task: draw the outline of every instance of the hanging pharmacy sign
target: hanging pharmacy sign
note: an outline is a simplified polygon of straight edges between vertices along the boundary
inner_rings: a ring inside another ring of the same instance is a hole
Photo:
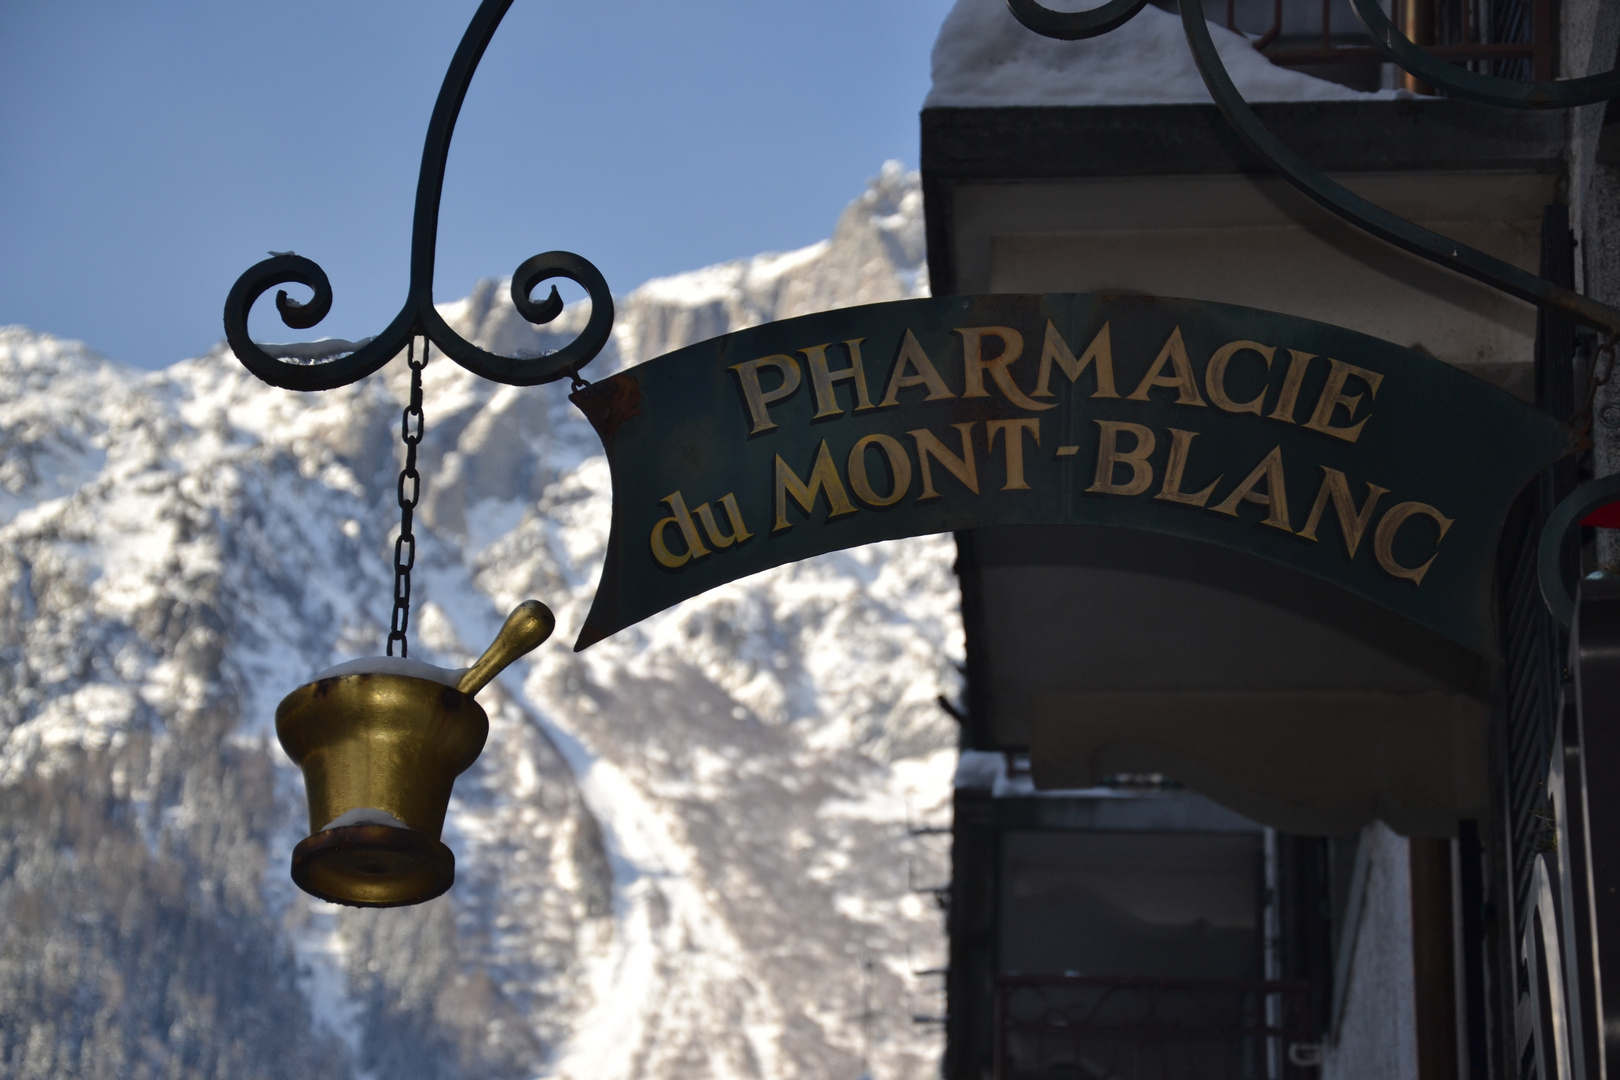
[[[273,252],[239,276],[225,301],[224,328],[232,352],[258,379],[289,390],[324,390],[355,383],[404,353],[410,372],[387,656],[330,672],[285,698],[276,723],[288,754],[309,762],[311,835],[294,850],[293,879],[319,897],[358,905],[416,904],[449,888],[455,859],[438,837],[454,776],[476,757],[488,724],[471,696],[502,667],[546,638],[555,624],[541,603],[522,604],[475,667],[448,683],[407,659],[416,509],[423,491],[416,455],[426,428],[422,374],[430,346],[477,376],[520,387],[573,378],[576,400],[604,440],[613,476],[615,507],[602,581],[576,650],[699,592],[767,568],[839,548],[910,535],[1005,524],[1106,525],[1181,536],[1238,550],[1320,577],[1486,654],[1492,653],[1491,583],[1497,537],[1510,504],[1529,477],[1573,448],[1572,433],[1505,394],[1437,361],[1346,330],[1265,312],[1179,300],[1066,295],[938,298],[834,311],[752,328],[683,349],[590,386],[578,374],[610,339],[614,304],[606,280],[588,260],[567,251],[545,251],[522,262],[510,278],[513,306],[529,324],[547,325],[565,310],[557,289],[536,301],[534,289],[560,276],[586,289],[591,314],[573,342],[540,356],[508,357],[483,349],[452,328],[432,300],[440,199],[453,127],[477,66],[512,0],[481,0],[447,68],[423,144],[405,304],[374,337],[260,346],[248,331],[255,303],[272,292],[283,324],[304,331],[323,322],[335,296],[319,264],[293,252]],[[1192,55],[1217,106],[1250,149],[1317,202],[1373,235],[1539,306],[1616,334],[1620,312],[1374,207],[1293,156],[1260,124],[1228,77],[1198,5],[1182,5]],[[1615,98],[1616,75],[1519,85],[1440,64],[1389,31],[1373,0],[1353,2],[1394,61],[1456,95],[1515,106],[1588,104]],[[1054,12],[1031,0],[1007,0],[1015,17],[1040,34],[1072,40],[1105,34],[1137,14],[1146,0],[1112,0],[1086,12]],[[1561,540],[1610,489],[1599,486],[1562,503],[1540,548],[1540,571],[1554,610],[1567,620],[1572,601],[1558,593]],[[339,740],[310,757],[294,745],[331,716],[299,726],[299,704],[349,689]]]
[[[1139,529],[1221,545],[1317,576],[1485,654],[1492,653],[1490,600],[1499,531],[1511,503],[1532,476],[1574,448],[1571,431],[1506,393],[1445,363],[1349,330],[1288,316],[1222,304],[1135,296],[1005,295],[911,300],[832,311],[741,330],[660,357],[574,393],[606,446],[614,492],[611,532],[600,588],[575,648],[582,648],[679,601],[748,574],[825,552],[892,538],[994,525],[1075,524]]]

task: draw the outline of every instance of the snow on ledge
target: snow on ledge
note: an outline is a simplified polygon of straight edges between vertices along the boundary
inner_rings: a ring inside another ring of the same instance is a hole
[[[1101,37],[1071,42],[1042,37],[1018,23],[1002,0],[958,0],[944,21],[932,52],[932,88],[923,107],[1068,106],[1191,103],[1207,103],[1212,100],[1193,62],[1179,17],[1149,5],[1125,25]],[[1248,101],[1373,100],[1405,95],[1397,91],[1363,92],[1272,64],[1243,36],[1211,23],[1210,30],[1221,57],[1238,89]],[[1062,6],[1067,10],[1082,9],[1073,3]]]

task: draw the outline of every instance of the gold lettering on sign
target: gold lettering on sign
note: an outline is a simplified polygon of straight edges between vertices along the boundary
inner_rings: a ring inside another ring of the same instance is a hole
[[[1088,366],[1095,365],[1096,390],[1091,396],[1095,398],[1118,398],[1114,379],[1110,324],[1106,322],[1078,361],[1050,319],[1047,323],[1036,385],[1031,397],[1050,397],[1055,396],[1048,386],[1054,361],[1071,383],[1076,382]]]
[[[712,545],[718,549],[728,548],[734,543],[739,543],[750,539],[753,535],[745,527],[734,493],[728,493],[719,500],[721,508],[725,511],[731,530],[729,535],[720,531],[713,512],[707,502],[692,511],[702,525]]]
[[[1298,423],[1294,415],[1302,384],[1310,363],[1317,356],[1289,348],[1290,361],[1276,405],[1269,417],[1288,423]]]
[[[919,502],[940,497],[940,493],[934,488],[930,464],[931,457],[944,467],[975,495],[979,494],[972,434],[973,422],[950,425],[960,432],[962,451],[960,456],[953,453],[928,429],[919,429],[906,432],[916,441],[923,488],[917,500]]]
[[[711,553],[703,544],[681,493],[677,491],[659,501],[670,506],[672,514],[658,521],[651,530],[650,544],[655,560],[669,569],[678,569],[690,560],[707,556]],[[677,527],[686,545],[686,551],[677,554],[669,548],[666,538],[666,531],[671,524]]]
[[[1152,430],[1145,426],[1132,423],[1097,420],[1100,431],[1097,463],[1093,483],[1086,491],[1093,493],[1133,496],[1143,493],[1152,483],[1153,471],[1148,459],[1156,446],[1156,438]],[[1126,452],[1119,449],[1118,438],[1123,431],[1135,437],[1135,446]],[[1131,469],[1132,477],[1128,483],[1115,483],[1117,466],[1122,464]]]
[[[1427,516],[1438,524],[1437,548],[1454,522],[1431,505],[1414,500],[1395,504],[1384,514],[1375,531],[1373,549],[1378,563],[1387,572],[1396,577],[1412,581],[1419,586],[1438,554],[1433,555],[1418,567],[1406,567],[1395,560],[1393,546],[1396,535],[1403,524],[1411,517],[1417,515]]]
[[[855,391],[855,413],[875,408],[869,398],[860,347],[863,337],[843,342],[850,357],[850,366],[834,372],[829,370],[826,351],[829,346],[825,344],[797,350],[806,355],[809,362],[814,397],[817,407],[812,419],[843,415],[845,410],[839,405],[833,383],[845,380],[852,381]]]
[[[825,438],[820,443],[808,482],[801,480],[778,454],[775,459],[773,484],[775,514],[772,530],[773,534],[793,527],[787,519],[787,501],[790,496],[806,514],[812,514],[818,496],[824,492],[829,508],[828,519],[856,512],[857,508],[852,504],[838,474]]]
[[[768,406],[792,395],[799,387],[802,377],[798,361],[789,355],[777,354],[734,365],[729,369],[736,372],[749,410],[752,423],[751,435],[756,435],[778,427],[770,418]],[[765,367],[774,367],[781,373],[782,381],[777,387],[766,392],[761,387],[760,370]]]
[[[1206,405],[1200,394],[1179,326],[1176,326],[1145,376],[1135,391],[1128,395],[1128,400],[1147,401],[1149,391],[1158,386],[1178,389],[1177,403],[1202,407]],[[1167,362],[1173,366],[1174,374],[1169,375],[1162,374]]]
[[[1202,490],[1195,493],[1183,493],[1181,487],[1191,443],[1198,433],[1174,428],[1169,428],[1172,440],[1161,490],[1153,498],[1196,507],[1204,507],[1220,480],[1220,475]]]
[[[1330,498],[1336,513],[1348,557],[1353,559],[1379,500],[1389,489],[1367,482],[1368,494],[1361,507],[1357,510],[1346,475],[1333,467],[1321,466],[1325,475],[1303,528],[1298,533],[1299,537],[1317,542],[1316,530]]]
[[[1311,416],[1304,426],[1308,429],[1339,438],[1352,443],[1357,441],[1367,417],[1348,427],[1337,427],[1332,424],[1335,411],[1341,405],[1346,409],[1346,420],[1354,419],[1362,394],[1344,395],[1346,381],[1352,377],[1359,378],[1367,385],[1370,397],[1375,399],[1383,377],[1380,373],[1329,358],[1331,366],[1330,372]]]
[[[1024,476],[1024,447],[1023,434],[1027,432],[1032,436],[1037,447],[1040,443],[1038,418],[1020,418],[1007,420],[996,420],[987,422],[987,452],[993,454],[997,435],[1005,432],[1006,481],[1000,490],[1031,490]]]
[[[1237,487],[1219,504],[1211,509],[1215,512],[1236,517],[1239,503],[1245,501],[1268,507],[1268,513],[1263,523],[1287,532],[1291,532],[1283,467],[1280,446],[1273,449]],[[1266,489],[1260,492],[1255,488],[1263,479]]]
[[[1233,413],[1250,412],[1260,416],[1267,390],[1263,386],[1259,395],[1246,402],[1234,402],[1227,393],[1225,386],[1226,369],[1232,358],[1240,351],[1253,351],[1262,357],[1269,372],[1276,351],[1274,347],[1247,340],[1229,342],[1215,352],[1208,363],[1205,376],[1206,390],[1210,401],[1222,410]]]
[[[907,492],[911,483],[912,471],[909,455],[898,440],[883,434],[870,434],[857,441],[851,451],[847,463],[847,469],[850,485],[857,497],[870,506],[881,508],[897,503]],[[886,497],[877,495],[871,483],[866,464],[866,450],[873,446],[880,448],[887,457],[892,480],[892,489]]]
[[[898,404],[898,391],[913,386],[922,385],[928,387],[928,393],[923,400],[930,401],[954,398],[956,396],[949,388],[911,330],[907,328],[882,400],[878,407],[890,407]]]
[[[964,355],[964,398],[989,397],[984,385],[984,375],[988,371],[997,387],[1009,401],[1021,408],[1032,410],[1043,410],[1055,407],[1055,403],[1038,403],[1027,397],[1015,383],[1008,368],[1022,356],[1023,338],[1020,332],[1010,327],[991,326],[987,327],[961,328],[952,331],[962,336]],[[982,358],[984,338],[998,338],[1002,344],[999,355],[989,361]]]

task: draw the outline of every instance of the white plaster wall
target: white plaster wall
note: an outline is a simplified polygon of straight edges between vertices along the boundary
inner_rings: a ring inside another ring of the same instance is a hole
[[[1338,1036],[1325,1049],[1321,1080],[1417,1080],[1417,1062],[1409,858],[1407,841],[1379,823],[1368,828],[1364,841],[1369,851],[1368,876]]]

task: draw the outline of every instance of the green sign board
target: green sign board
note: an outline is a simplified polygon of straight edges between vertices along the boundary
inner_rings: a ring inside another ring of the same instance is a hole
[[[610,538],[600,586],[577,650],[678,602],[736,578],[828,551],[904,536],[1009,524],[1080,524],[1146,530],[1221,545],[1314,575],[1488,656],[1496,651],[1490,602],[1499,531],[1511,503],[1529,478],[1574,448],[1571,431],[1501,390],[1442,362],[1355,332],[1289,316],[1221,304],[1149,297],[1053,294],[922,299],[836,310],[746,329],[675,351],[576,392],[606,446],[615,494]]]

